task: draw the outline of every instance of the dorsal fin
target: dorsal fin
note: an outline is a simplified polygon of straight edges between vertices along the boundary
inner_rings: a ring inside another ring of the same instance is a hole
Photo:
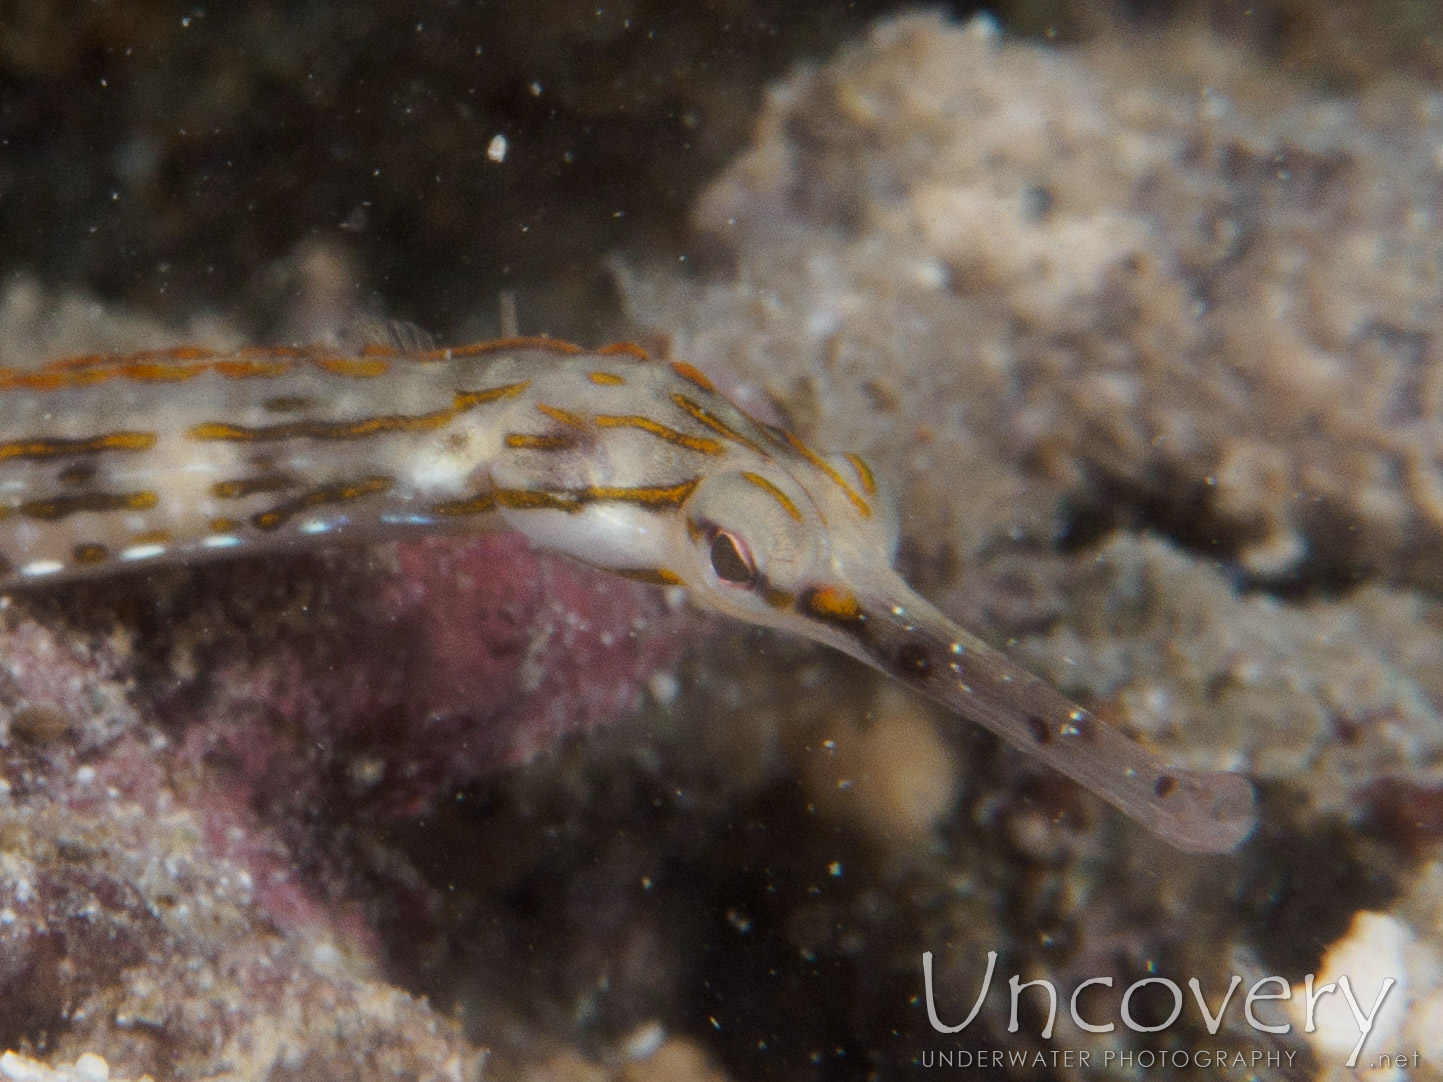
[[[415,323],[402,320],[370,316],[361,318],[344,338],[355,343],[362,348],[370,346],[405,354],[413,354],[433,351],[436,347],[433,336]]]

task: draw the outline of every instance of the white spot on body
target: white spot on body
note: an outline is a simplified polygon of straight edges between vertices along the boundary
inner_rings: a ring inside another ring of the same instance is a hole
[[[167,546],[160,544],[145,544],[131,546],[120,551],[118,558],[122,560],[137,560],[148,559],[163,555],[167,550]]]
[[[50,560],[38,560],[22,566],[19,573],[25,577],[40,577],[57,573],[64,569],[64,564],[58,561]]]

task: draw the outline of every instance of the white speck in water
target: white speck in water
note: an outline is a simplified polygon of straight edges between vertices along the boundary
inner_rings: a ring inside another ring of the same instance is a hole
[[[490,141],[487,148],[487,156],[490,161],[498,164],[504,162],[508,148],[508,142],[504,134],[498,133]]]
[[[85,765],[78,768],[75,772],[74,779],[76,783],[83,786],[87,786],[91,784],[95,781],[96,773],[95,768],[89,765]]]
[[[650,1059],[660,1048],[666,1040],[666,1030],[659,1021],[653,1020],[640,1025],[623,1039],[621,1050],[625,1058],[634,1063]]]
[[[679,681],[675,675],[666,671],[658,671],[651,676],[649,683],[649,689],[652,696],[658,703],[664,706],[671,706],[676,700],[680,691]]]

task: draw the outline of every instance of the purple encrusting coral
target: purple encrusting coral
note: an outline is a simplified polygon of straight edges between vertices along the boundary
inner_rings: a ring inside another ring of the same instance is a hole
[[[479,1061],[456,1027],[376,977],[375,935],[357,873],[326,851],[352,822],[423,812],[460,782],[533,756],[561,738],[635,709],[648,680],[673,662],[699,623],[667,604],[663,592],[537,557],[517,537],[498,535],[463,541],[437,539],[274,567],[244,564],[204,571],[171,616],[163,662],[149,667],[119,632],[85,645],[14,603],[7,612],[0,689],[9,722],[0,741],[0,869],[0,1044],[25,1046],[45,1034],[48,1052],[75,1054],[100,1046],[119,1071],[171,1073],[243,1062],[264,1071],[285,1062],[287,1047],[307,1077],[333,1077],[364,1064],[415,1077],[469,1077]]]

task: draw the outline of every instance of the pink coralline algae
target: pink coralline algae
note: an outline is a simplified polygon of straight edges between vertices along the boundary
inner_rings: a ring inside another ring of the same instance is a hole
[[[570,732],[583,731],[640,705],[649,678],[675,662],[693,618],[669,609],[662,591],[533,554],[517,535],[494,535],[463,542],[434,538],[395,547],[393,567],[385,572],[344,570],[320,584],[324,594],[303,603],[319,620],[283,623],[274,636],[245,634],[205,670],[206,719],[187,726],[184,738],[191,757],[225,760],[231,776],[265,802],[315,790],[317,775],[341,773],[346,790],[364,798],[370,812],[416,814],[453,785],[495,768],[528,760]]]
[[[480,1061],[453,1024],[375,976],[374,887],[331,846],[357,823],[423,813],[463,782],[545,751],[563,737],[619,717],[642,703],[647,685],[706,626],[655,589],[534,556],[517,537],[498,535],[463,541],[440,539],[273,565],[244,564],[208,569],[156,593],[125,583],[9,604],[0,667],[0,770],[0,1044],[73,1056],[98,1047],[124,1073],[207,1072],[244,1061],[261,1077],[288,1056],[307,1078],[335,1077],[364,1062],[411,1077],[470,1078]],[[86,637],[73,624],[110,605],[119,611],[118,630]],[[136,605],[155,605],[156,627],[133,615]]]

